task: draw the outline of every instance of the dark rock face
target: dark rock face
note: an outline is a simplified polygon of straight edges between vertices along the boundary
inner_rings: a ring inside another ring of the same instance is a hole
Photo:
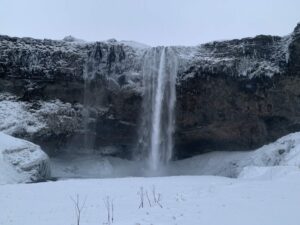
[[[84,135],[91,135],[88,141],[93,142],[89,147],[95,148],[99,146],[114,145],[122,149],[128,148],[134,145],[136,125],[139,115],[139,107],[141,100],[141,93],[132,89],[131,84],[140,80],[136,75],[139,70],[140,53],[131,47],[114,41],[90,43],[70,43],[65,41],[37,40],[29,38],[13,38],[5,36],[0,36],[0,92],[8,92],[18,96],[19,101],[32,103],[42,101],[49,101],[58,99],[66,103],[71,103],[71,112],[75,111],[74,116],[64,112],[52,116],[51,111],[47,112],[52,120],[46,120],[46,127],[41,131],[31,134],[17,131],[11,135],[28,139],[39,144],[51,154],[62,148],[70,147],[79,148],[84,148]],[[83,109],[85,106],[89,112],[89,118],[85,121]],[[60,119],[61,125],[56,124],[55,119]],[[84,107],[78,108],[78,103]],[[69,117],[68,122],[63,118]],[[32,111],[39,111],[30,107]],[[83,127],[86,122],[87,129]]]
[[[253,38],[205,44],[204,49],[208,48],[211,59],[207,60],[202,56],[181,74],[181,79],[177,89],[177,129],[176,136],[178,157],[185,157],[213,150],[247,150],[256,148],[288,133],[299,131],[300,127],[299,112],[300,80],[299,76],[300,50],[299,46],[300,41],[298,32],[299,24],[293,34],[284,38],[261,35]]]
[[[294,30],[293,35],[292,33],[293,41],[290,43],[289,48],[289,57],[290,59],[288,64],[289,66],[289,72],[291,75],[298,76],[300,75],[300,23],[298,23],[298,24]]]
[[[73,38],[68,37],[63,41],[41,40],[0,36],[0,94],[6,92],[16,95],[19,102],[29,104],[30,112],[39,115],[40,111],[33,106],[58,99],[66,105],[67,110],[47,112],[52,121],[47,120],[42,131],[30,133],[10,133],[16,136],[24,137],[39,144],[50,153],[66,148],[84,148],[87,141],[91,148],[100,150],[104,154],[117,155],[123,157],[132,157],[137,142],[142,102],[142,65],[143,55],[147,48],[137,48],[112,40],[105,42],[88,43],[78,42]],[[216,150],[249,150],[272,141],[281,136],[300,129],[300,28],[299,23],[293,33],[286,37],[278,37],[261,35],[253,38],[210,43],[195,47],[172,47],[178,56],[180,62],[177,83],[175,150],[177,158],[187,157],[204,152]]]
[[[300,127],[299,113],[300,107],[300,89],[298,88],[300,84],[300,78],[293,76],[282,76],[278,75],[272,78],[268,78],[264,77],[247,80],[230,77],[226,79],[222,77],[200,77],[188,80],[184,82],[178,92],[178,133],[177,131],[178,154],[184,157],[207,151],[222,149],[231,150],[242,150],[253,149],[288,133],[299,131]],[[190,149],[186,152],[182,149]]]

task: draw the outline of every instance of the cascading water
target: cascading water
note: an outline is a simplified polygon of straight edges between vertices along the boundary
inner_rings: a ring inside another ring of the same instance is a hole
[[[99,69],[99,64],[96,52],[96,48],[93,48],[87,55],[84,66],[83,71],[84,86],[83,95],[83,129],[84,133],[83,148],[84,152],[87,152],[94,151],[95,133],[95,128],[90,124],[93,124],[93,119],[90,114],[91,114],[91,106],[95,107],[95,103],[99,100],[95,98],[95,94],[94,96],[93,91],[91,88],[93,83],[95,79],[96,74]]]
[[[155,171],[159,169],[160,166],[167,163],[172,158],[173,150],[173,136],[175,124],[174,113],[176,98],[176,90],[175,90],[177,70],[177,59],[171,47],[156,47],[158,48],[153,48],[147,51],[144,58],[143,71],[143,83],[144,87],[143,106],[143,112],[142,131],[140,141],[141,142],[143,151],[148,153],[148,158],[151,169]]]
[[[83,107],[84,105],[83,112],[83,122],[84,136],[84,140],[83,147],[84,151],[87,151],[93,149],[93,141],[91,140],[91,136],[89,131],[90,115],[89,105],[90,105],[89,101],[90,97],[89,92],[89,86],[91,74],[91,61],[87,56],[86,64],[85,64],[83,72],[84,84]]]

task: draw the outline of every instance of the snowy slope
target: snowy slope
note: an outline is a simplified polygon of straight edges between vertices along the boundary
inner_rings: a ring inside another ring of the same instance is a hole
[[[33,144],[27,141],[15,138],[0,132],[0,184],[14,183],[29,182],[37,181],[43,179],[47,179],[50,175],[50,169],[48,156],[41,150],[39,146]]]

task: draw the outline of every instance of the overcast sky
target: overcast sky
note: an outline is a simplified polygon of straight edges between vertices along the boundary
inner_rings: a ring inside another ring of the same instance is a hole
[[[218,40],[238,38],[260,34],[285,35],[291,32],[300,20],[300,0],[0,0],[0,33],[12,36],[42,38],[61,39],[65,36],[70,35],[89,41],[104,40],[111,38],[119,40],[133,40],[154,46],[159,45],[193,45],[214,40]]]

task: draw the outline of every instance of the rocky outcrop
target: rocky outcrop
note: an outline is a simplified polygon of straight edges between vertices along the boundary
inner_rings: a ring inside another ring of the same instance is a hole
[[[0,178],[0,184],[10,183],[31,182],[36,182],[50,178],[50,165],[48,157],[40,148],[40,147],[27,141],[21,140],[2,133],[0,133],[0,167],[1,171]]]
[[[14,125],[2,126],[2,130],[15,136],[22,137],[39,144],[49,153],[53,153],[62,148],[95,148],[106,154],[129,157],[136,145],[139,129],[143,89],[142,76],[142,68],[143,56],[148,47],[130,42],[118,42],[114,40],[103,42],[87,43],[68,37],[62,41],[42,40],[27,38],[14,38],[0,35],[0,85],[2,104],[9,102],[21,105],[21,110],[29,115],[26,123],[29,127],[37,123],[39,129],[20,132]],[[177,78],[176,128],[175,137],[176,157],[180,158],[214,150],[249,150],[274,140],[286,134],[300,129],[299,77],[300,65],[300,38],[298,25],[292,34],[284,37],[261,35],[256,37],[236,40],[213,42],[193,47],[172,47],[179,60],[179,68]],[[49,105],[56,105],[54,110],[49,109]],[[6,115],[2,109],[2,115]]]

